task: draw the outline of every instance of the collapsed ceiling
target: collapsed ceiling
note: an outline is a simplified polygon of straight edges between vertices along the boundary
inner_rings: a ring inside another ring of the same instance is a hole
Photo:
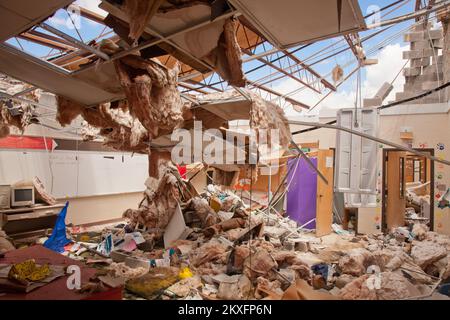
[[[24,15],[31,10],[35,15],[28,15],[27,21],[19,19],[11,21],[10,30],[3,30],[4,39],[15,36],[59,49],[61,54],[43,59],[28,54],[7,42],[0,43],[0,72],[52,93],[58,97],[58,112],[55,119],[63,126],[69,125],[80,115],[86,122],[84,128],[85,138],[103,137],[107,143],[115,149],[148,153],[150,146],[167,146],[167,136],[176,128],[192,129],[193,120],[203,120],[205,128],[227,129],[229,120],[248,119],[255,127],[268,128],[275,124],[288,126],[280,107],[261,99],[253,93],[242,89],[250,84],[271,94],[283,96],[272,89],[247,79],[242,67],[245,56],[262,62],[284,74],[289,74],[272,64],[255,51],[259,45],[266,43],[293,59],[312,79],[311,84],[301,76],[295,79],[306,87],[319,92],[319,86],[336,89],[322,77],[283,48],[294,45],[363,29],[365,25],[356,1],[328,1],[320,5],[305,1],[287,1],[284,6],[273,7],[272,1],[258,1],[257,6],[255,1],[194,1],[156,0],[144,2],[133,0],[102,0],[99,7],[107,13],[105,18],[83,8],[78,8],[82,16],[110,28],[113,35],[85,43],[49,25],[47,18],[60,8],[67,6],[72,1],[42,1],[38,9],[23,5]],[[215,74],[237,90],[231,96],[224,100],[222,91],[206,84],[203,90],[199,82]],[[0,18],[9,12],[19,12],[22,1],[7,5],[4,0],[0,5],[9,10],[0,12]],[[219,96],[209,95],[202,100],[190,93],[211,93],[211,89],[219,90]],[[325,15],[328,20],[318,28],[308,28],[311,21],[322,19]],[[285,20],[281,16],[295,13],[303,18]],[[309,107],[286,96],[285,101],[301,107]],[[272,19],[265,19],[263,12],[274,12]],[[284,146],[288,145],[290,134],[282,137]],[[266,26],[260,21],[271,21]],[[302,14],[303,7],[308,14]],[[180,92],[183,87],[188,92]]]

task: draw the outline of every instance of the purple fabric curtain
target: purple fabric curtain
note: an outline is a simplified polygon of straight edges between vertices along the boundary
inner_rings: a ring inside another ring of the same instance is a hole
[[[298,159],[291,159],[288,163],[289,173],[287,183],[291,182],[287,195],[287,212],[288,216],[300,225],[302,225],[316,217],[316,206],[317,184],[317,176],[316,172],[312,170],[306,161],[302,158]],[[315,221],[304,227],[307,229],[314,229],[316,225]],[[311,161],[317,166],[317,158],[311,158]],[[299,162],[296,170],[297,161]]]

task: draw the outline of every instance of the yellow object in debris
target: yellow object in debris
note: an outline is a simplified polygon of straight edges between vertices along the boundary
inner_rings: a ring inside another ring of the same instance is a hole
[[[84,242],[89,242],[90,239],[89,235],[82,235],[79,240],[79,241]]]
[[[215,197],[212,197],[210,200],[210,207],[216,212],[220,211],[222,205],[219,199]]]
[[[182,269],[179,274],[179,278],[184,279],[188,278],[193,277],[193,273],[191,271],[188,267],[186,267]]]
[[[31,281],[39,281],[44,279],[50,275],[51,271],[48,265],[37,266],[34,259],[30,259],[13,265],[9,271],[8,278],[15,280],[24,281],[28,280]]]

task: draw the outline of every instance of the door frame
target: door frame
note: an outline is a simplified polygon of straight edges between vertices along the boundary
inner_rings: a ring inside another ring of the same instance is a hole
[[[382,181],[381,203],[382,209],[382,231],[385,232],[387,227],[386,224],[386,204],[385,197],[386,197],[385,193],[386,183],[387,183],[385,174],[386,170],[386,159],[388,152],[395,151],[406,151],[401,149],[393,148],[383,148],[382,157],[382,173],[381,171]],[[435,181],[434,170],[434,160],[430,160],[430,230],[434,232],[434,185]],[[428,153],[432,156],[434,156],[435,152],[434,148],[414,148],[412,149],[421,152]]]

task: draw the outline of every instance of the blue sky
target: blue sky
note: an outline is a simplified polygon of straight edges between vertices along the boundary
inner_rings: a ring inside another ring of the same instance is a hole
[[[412,24],[411,20],[394,26],[387,31],[367,41],[363,45],[368,57],[383,57],[390,53],[396,61],[385,66],[366,67],[362,72],[363,83],[369,81],[370,69],[375,70],[386,67],[386,72],[378,70],[377,72],[386,75],[385,81],[391,81],[394,75],[403,67],[399,56],[405,44],[401,35],[393,40],[386,46],[380,49],[376,48],[380,42]],[[298,52],[296,56],[310,64],[314,64],[313,69],[324,75],[328,74],[338,64],[343,66],[350,61],[355,61],[353,54],[349,50],[325,61],[315,64],[316,58],[308,59],[311,55],[316,54],[326,47],[332,45],[336,50],[346,42],[339,42],[342,37],[318,42]],[[84,42],[91,40],[98,36],[102,31],[107,32],[104,26],[80,17],[78,21],[80,27],[79,31]],[[66,10],[59,10],[49,22],[53,26],[75,38],[80,39],[75,29],[70,26],[70,20]],[[39,57],[46,56],[50,53],[56,54],[57,52],[24,40],[19,40],[25,51]],[[356,85],[355,76],[341,86],[336,96],[343,95],[345,103],[349,104]],[[364,17],[373,6],[383,7],[396,1],[394,0],[358,0]],[[298,88],[298,83],[291,83],[287,79],[282,79],[267,85],[277,90],[286,93]],[[393,12],[381,18],[384,20],[414,11],[414,0],[406,0],[404,5]],[[273,70],[267,66],[247,76],[250,80],[256,80],[269,75]],[[302,101],[306,100],[313,105],[321,96],[307,92],[292,96]],[[100,12],[97,6],[97,0],[77,0],[76,3],[95,11]],[[245,64],[244,72],[262,63],[253,61]],[[344,68],[344,76],[354,69],[356,65]],[[374,30],[359,33],[361,38],[373,33]],[[9,43],[18,46],[16,39],[10,39]],[[364,88],[369,95],[375,88]],[[385,14],[399,5],[397,5],[381,14]],[[369,18],[366,22],[370,24],[373,18]],[[216,82],[218,77],[214,77],[211,82]],[[275,59],[275,55],[269,58]],[[375,87],[377,83],[370,85]],[[46,30],[37,29],[42,32]],[[265,48],[270,49],[270,45]],[[259,51],[264,50],[259,47]]]

